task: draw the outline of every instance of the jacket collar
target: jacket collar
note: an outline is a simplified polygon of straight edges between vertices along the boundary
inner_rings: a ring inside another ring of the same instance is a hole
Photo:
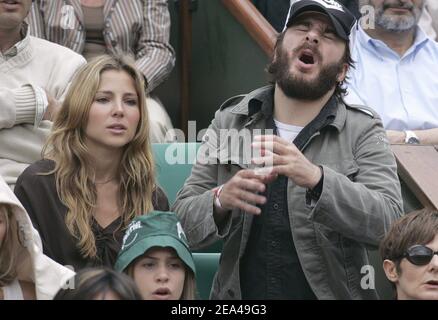
[[[246,95],[244,99],[234,107],[232,108],[231,113],[235,114],[244,115],[252,117],[256,114],[261,111],[264,115],[268,115],[272,114],[273,103],[274,89],[274,85],[270,85],[257,89]]]
[[[347,115],[347,111],[346,106],[344,101],[337,98],[335,98],[335,102],[337,103],[337,108],[335,117],[333,121],[330,125],[334,127],[339,131],[337,132],[341,132],[345,125]]]
[[[244,99],[231,109],[230,113],[247,116],[252,119],[259,115],[267,118],[273,114],[274,100],[274,85],[269,85],[255,90],[245,96]],[[346,111],[346,107],[344,102],[333,96],[323,108],[315,120],[319,117],[333,117],[334,119],[328,125],[335,127],[340,132],[343,128],[345,124],[347,112]]]

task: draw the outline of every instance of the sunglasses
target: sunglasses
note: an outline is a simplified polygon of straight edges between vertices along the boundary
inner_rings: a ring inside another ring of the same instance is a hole
[[[401,257],[405,258],[414,265],[421,266],[427,265],[433,259],[434,255],[438,255],[438,251],[435,252],[430,248],[424,245],[414,245],[407,249],[405,253]]]

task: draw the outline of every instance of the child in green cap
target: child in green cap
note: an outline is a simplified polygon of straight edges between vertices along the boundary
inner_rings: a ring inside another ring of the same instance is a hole
[[[181,225],[176,215],[170,212],[155,211],[149,214],[137,217],[130,224],[123,239],[123,244],[115,265],[116,270],[128,274],[135,282],[144,300],[195,300],[196,285],[195,278],[195,267],[191,252]]]

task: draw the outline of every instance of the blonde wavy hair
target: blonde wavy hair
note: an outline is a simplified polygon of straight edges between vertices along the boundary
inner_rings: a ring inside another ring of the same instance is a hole
[[[4,221],[6,231],[3,240],[0,244],[0,288],[8,285],[17,277],[16,270],[16,266],[20,244],[18,237],[18,229],[16,219],[14,218],[10,207],[4,204],[0,204],[0,216],[2,216]]]
[[[130,75],[134,81],[137,94],[140,113],[139,124],[133,139],[125,146],[118,171],[119,187],[119,194],[118,201],[122,220],[119,228],[125,228],[135,216],[148,213],[153,210],[152,197],[155,187],[154,163],[149,138],[149,121],[146,107],[145,86],[143,77],[134,66],[133,62],[126,56],[116,57],[105,55],[96,58],[82,67],[75,77],[67,93],[62,106],[54,122],[52,131],[43,149],[43,157],[55,161],[55,169],[47,174],[55,174],[56,187],[59,198],[68,209],[65,221],[69,231],[78,241],[78,247],[85,258],[96,258],[97,252],[94,234],[92,230],[92,214],[96,208],[97,194],[95,183],[95,173],[89,156],[92,151],[87,148],[85,131],[88,121],[89,112],[99,86],[102,74],[110,70],[123,71]]]

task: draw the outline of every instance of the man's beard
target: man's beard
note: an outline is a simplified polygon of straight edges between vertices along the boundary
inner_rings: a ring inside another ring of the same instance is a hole
[[[307,101],[314,101],[321,98],[338,85],[338,77],[343,69],[343,64],[341,61],[323,66],[318,76],[314,79],[309,81],[290,73],[290,63],[287,55],[284,51],[283,53],[280,45],[276,51],[277,58],[268,66],[268,70],[272,75],[273,80],[280,88],[287,97]],[[297,52],[302,49],[302,47],[293,51]],[[314,53],[320,57],[322,56],[318,53]],[[323,59],[319,59],[320,63]]]
[[[383,4],[382,7],[376,9],[375,13],[376,25],[385,30],[395,32],[402,32],[411,30],[415,28],[420,18],[421,10],[413,5],[406,4],[399,1],[394,2],[396,3],[387,4]],[[397,16],[393,15],[385,14],[385,11],[390,8],[402,8],[406,9],[411,10],[412,16]]]

